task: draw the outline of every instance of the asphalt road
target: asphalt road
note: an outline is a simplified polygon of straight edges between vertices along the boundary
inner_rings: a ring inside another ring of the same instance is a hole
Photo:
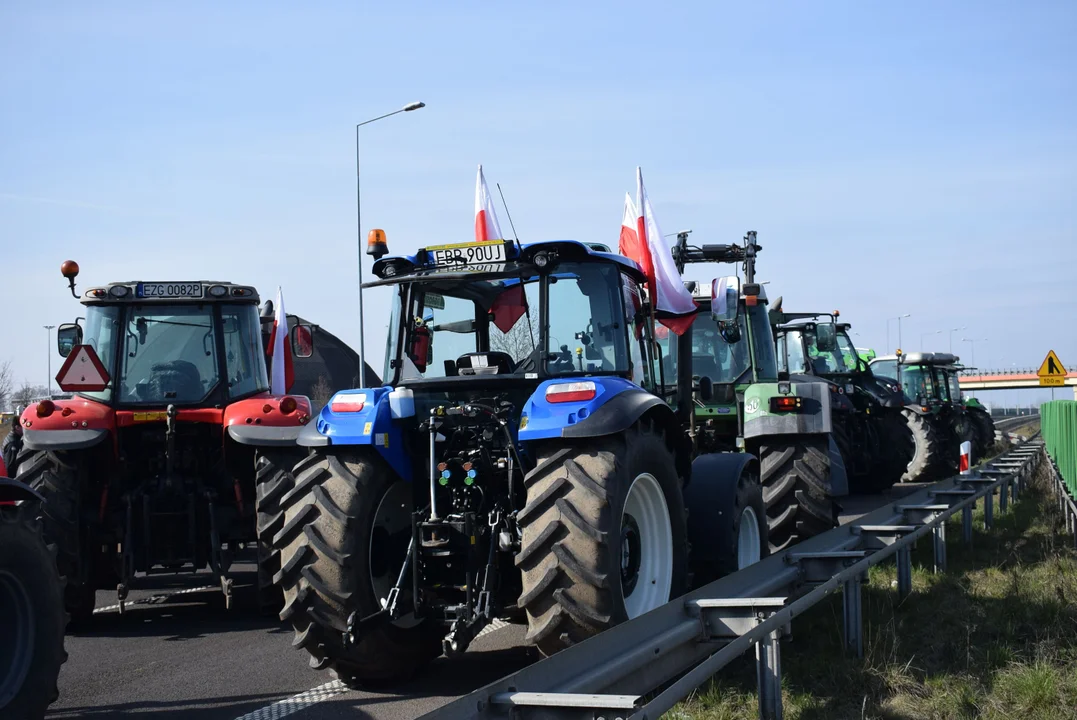
[[[347,691],[327,674],[308,668],[306,653],[291,648],[292,632],[275,618],[258,615],[254,605],[252,566],[237,566],[236,593],[232,609],[226,611],[223,596],[208,574],[138,578],[123,616],[117,611],[115,592],[98,592],[94,621],[87,630],[67,635],[69,658],[60,675],[60,698],[50,709],[49,718],[128,718],[132,717],[267,720],[290,716],[296,718],[376,718],[380,720],[408,720],[533,662],[538,655],[522,646],[523,626],[504,624],[476,640],[467,654],[451,662],[443,657],[412,681],[382,692]],[[878,507],[919,489],[923,485],[901,485],[884,494],[843,498],[842,523],[849,522]]]

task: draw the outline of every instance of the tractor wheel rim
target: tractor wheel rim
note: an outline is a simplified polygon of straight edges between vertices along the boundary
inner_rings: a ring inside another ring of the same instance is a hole
[[[411,490],[408,484],[398,481],[388,488],[380,501],[371,528],[368,563],[371,585],[379,607],[386,608],[390,592],[396,583],[406,555],[411,536]],[[411,628],[422,622],[416,618],[413,611],[408,611],[392,623],[398,627]],[[406,577],[398,603],[411,607],[411,584]]]
[[[9,571],[0,569],[0,636],[3,640],[0,644],[0,707],[6,707],[22,686],[32,664],[35,627],[35,615],[33,606],[25,587],[18,577]]]
[[[624,604],[628,619],[637,617],[669,601],[672,586],[673,540],[668,506],[660,484],[654,476],[643,472],[634,479],[629,489],[623,510],[620,558]]]
[[[743,569],[757,562],[761,559],[759,519],[752,506],[747,506],[742,513],[739,526],[737,551],[738,557],[738,569]]]

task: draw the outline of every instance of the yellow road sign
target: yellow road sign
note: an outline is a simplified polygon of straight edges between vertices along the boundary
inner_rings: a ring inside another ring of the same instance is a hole
[[[1067,373],[1066,369],[1054,351],[1051,349],[1038,370],[1039,386],[1063,386]]]

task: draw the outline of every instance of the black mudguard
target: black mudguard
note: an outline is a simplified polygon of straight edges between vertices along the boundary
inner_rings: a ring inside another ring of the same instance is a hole
[[[636,423],[643,414],[653,409],[660,415],[663,423],[677,423],[676,416],[666,403],[659,398],[643,390],[630,390],[620,393],[606,402],[582,421],[565,427],[562,431],[562,438],[586,438],[606,436],[622,432]]]
[[[738,483],[745,469],[750,466],[758,476],[759,469],[758,459],[750,453],[715,453],[698,456],[691,464],[691,480],[683,490],[684,504],[688,511],[687,532],[693,555],[700,553],[722,557],[729,549],[715,546],[715,538],[725,536],[717,529],[734,521],[728,510],[735,506]]]

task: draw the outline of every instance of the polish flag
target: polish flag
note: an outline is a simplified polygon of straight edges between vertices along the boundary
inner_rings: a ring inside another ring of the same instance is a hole
[[[476,241],[482,242],[503,239],[492,200],[483,173],[481,163],[478,167],[475,204],[475,233]]]
[[[684,333],[694,319],[697,307],[691,295],[684,286],[672,257],[671,249],[666,243],[657,222],[643,183],[641,168],[637,167],[637,200],[635,206],[626,192],[625,212],[622,223],[619,247],[622,254],[637,262],[647,277],[650,294],[660,323],[679,335]]]
[[[287,317],[285,312],[281,288],[278,287],[274,310],[274,321],[268,344],[267,352],[271,358],[271,394],[276,395],[285,395],[294,382],[294,371],[290,345],[288,341],[288,330]]]

